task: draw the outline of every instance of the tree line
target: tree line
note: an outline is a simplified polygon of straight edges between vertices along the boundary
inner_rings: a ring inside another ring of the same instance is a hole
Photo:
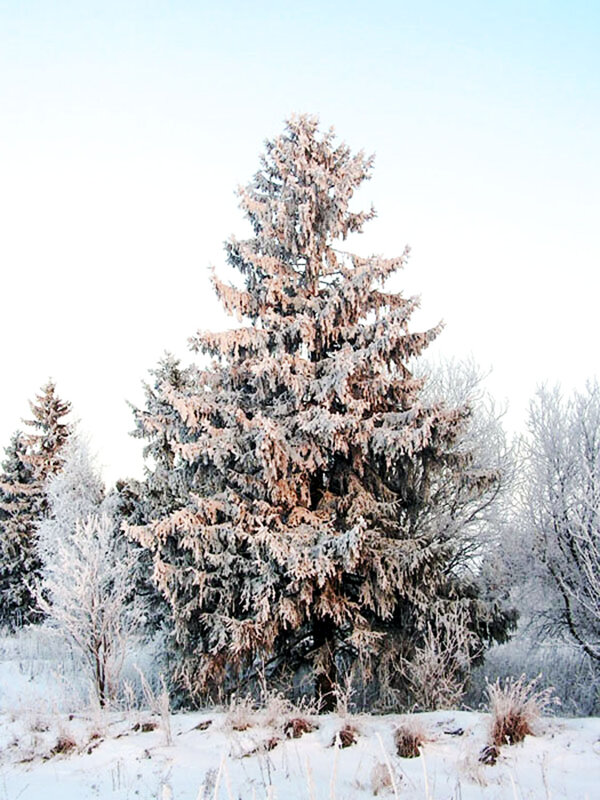
[[[600,659],[599,500],[597,429],[600,418],[600,393],[596,384],[567,402],[556,392],[541,390],[531,407],[528,437],[517,452],[507,444],[499,417],[483,396],[478,372],[464,365],[428,369],[422,356],[442,327],[415,333],[409,322],[419,300],[387,288],[409,255],[362,257],[343,249],[346,238],[361,231],[376,212],[352,209],[353,192],[371,175],[373,159],[338,142],[332,130],[321,132],[315,117],[292,116],[282,134],[266,143],[257,174],[238,195],[253,236],[226,242],[226,261],[236,279],[228,283],[213,274],[214,292],[238,324],[224,332],[199,331],[189,342],[197,360],[187,366],[167,355],[152,372],[144,407],[134,409],[135,435],[144,441],[145,480],[124,479],[107,493],[85,447],[66,419],[70,408],[50,381],[31,405],[33,433],[16,433],[7,448],[0,484],[0,620],[10,628],[50,620],[78,645],[93,675],[101,704],[116,694],[125,641],[163,632],[171,690],[187,704],[267,684],[283,692],[314,695],[323,711],[334,709],[342,691],[351,690],[363,708],[423,708],[459,702],[471,670],[492,644],[507,640],[516,625],[520,589],[527,584],[538,605],[528,611],[546,632],[566,638],[593,659]]]

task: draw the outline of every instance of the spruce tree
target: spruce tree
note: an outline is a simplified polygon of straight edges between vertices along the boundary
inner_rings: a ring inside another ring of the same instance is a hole
[[[6,458],[2,465],[3,471],[0,477],[0,624],[5,625],[12,629],[20,625],[26,618],[27,610],[32,608],[33,602],[29,587],[26,582],[26,577],[35,572],[38,565],[36,553],[25,546],[36,523],[35,485],[31,466],[25,461],[26,449],[23,439],[23,434],[19,431],[14,434],[9,445],[5,450]]]
[[[171,392],[184,393],[194,386],[194,368],[182,368],[179,361],[170,354],[165,354],[156,369],[151,371],[153,382],[145,384],[146,406],[143,411],[134,408],[136,427],[132,433],[134,437],[146,440],[143,452],[147,464],[145,478],[141,484],[135,481],[120,481],[117,486],[122,505],[122,513],[131,523],[144,524],[159,515],[186,506],[195,481],[194,475],[195,467],[178,457],[173,448],[173,442],[187,435],[186,427],[179,414],[168,399],[163,396]]]
[[[151,373],[153,381],[144,385],[147,406],[143,411],[134,408],[136,427],[131,435],[146,441],[142,452],[147,463],[144,480],[122,479],[116,482],[114,494],[115,511],[125,529],[146,524],[177,509],[185,508],[189,500],[189,494],[194,485],[194,467],[176,456],[171,443],[180,435],[185,437],[185,427],[176,411],[169,402],[162,399],[163,392],[167,386],[173,391],[183,392],[190,383],[193,368],[183,369],[178,360],[167,353]],[[132,579],[138,596],[144,599],[146,611],[146,632],[150,634],[169,626],[170,613],[166,601],[152,580],[152,553],[132,541],[130,545],[138,548],[137,573]]]
[[[0,521],[0,601],[2,620],[11,627],[39,621],[43,616],[37,604],[36,589],[39,580],[41,564],[37,547],[37,528],[48,512],[46,481],[59,471],[63,463],[62,450],[72,429],[62,418],[70,412],[70,404],[58,398],[54,382],[49,381],[30,405],[33,419],[25,422],[35,430],[29,434],[17,434],[13,439],[0,481],[0,506],[5,516]]]
[[[228,264],[241,273],[243,285],[235,286],[213,278],[219,300],[243,325],[222,333],[200,332],[191,342],[193,350],[213,360],[207,366],[189,369],[183,386],[165,378],[147,409],[136,414],[141,432],[171,455],[159,469],[185,476],[189,490],[180,494],[182,502],[132,530],[134,535],[154,553],[154,578],[170,603],[182,659],[179,678],[194,693],[234,685],[262,661],[269,673],[310,671],[323,709],[332,708],[340,669],[359,664],[383,683],[403,680],[389,668],[392,653],[401,662],[414,658],[433,628],[442,646],[448,621],[460,619],[467,625],[473,654],[490,635],[492,621],[504,631],[503,615],[482,599],[469,573],[474,547],[463,512],[466,505],[492,491],[499,475],[493,470],[472,469],[469,449],[460,445],[470,409],[421,400],[423,381],[412,376],[411,365],[441,328],[413,334],[407,325],[418,301],[385,289],[387,279],[404,265],[408,252],[394,258],[362,257],[342,251],[341,243],[375,215],[350,210],[351,195],[371,173],[373,159],[335,142],[333,130],[321,134],[313,117],[290,118],[284,133],[268,143],[255,179],[238,194],[254,234],[249,240],[231,239],[226,246]]]
[[[30,403],[30,408],[33,418],[25,423],[35,430],[24,438],[27,448],[26,461],[31,465],[34,475],[40,486],[40,507],[45,510],[47,503],[43,489],[43,484],[60,470],[64,462],[62,450],[72,430],[72,426],[62,419],[71,411],[71,403],[62,400],[57,396],[55,383],[50,379],[42,388],[35,401]]]

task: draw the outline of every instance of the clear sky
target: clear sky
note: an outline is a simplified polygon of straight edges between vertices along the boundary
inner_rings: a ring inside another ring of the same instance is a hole
[[[221,328],[228,324],[210,291],[207,266],[224,264],[222,242],[230,235],[247,233],[233,190],[255,172],[264,139],[278,134],[292,111],[315,113],[353,148],[377,153],[373,178],[360,193],[365,205],[374,204],[379,214],[353,247],[392,256],[411,244],[412,261],[396,285],[423,297],[415,328],[433,325],[442,317],[447,325],[434,354],[470,357],[493,370],[487,385],[496,396],[509,402],[508,427],[522,430],[528,401],[540,381],[562,382],[567,390],[597,373],[600,246],[600,4],[597,0],[529,1],[315,1],[129,2],[125,0],[6,0],[0,3],[0,336],[1,347],[0,444],[5,447],[38,388],[51,376],[92,440],[108,479],[141,473],[140,444],[127,435],[134,423],[126,401],[143,402],[142,383],[166,349],[190,361],[185,340],[199,328]]]

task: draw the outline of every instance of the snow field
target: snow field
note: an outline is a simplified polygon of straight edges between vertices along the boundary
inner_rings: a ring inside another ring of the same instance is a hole
[[[262,710],[253,710],[246,701],[238,701],[230,709],[171,714],[168,720],[146,709],[100,710],[90,702],[91,693],[75,655],[39,626],[0,640],[0,800],[85,800],[93,798],[120,800],[362,800],[375,797],[409,800],[593,800],[600,797],[600,719],[540,719],[533,735],[520,744],[502,747],[496,764],[490,767],[478,761],[482,749],[490,740],[490,714],[480,712],[446,711],[407,715],[332,714],[318,717],[273,698]],[[396,753],[395,730],[407,722],[422,733],[425,740],[418,758],[400,758]],[[296,717],[312,723],[316,728],[295,739],[286,737],[286,724]],[[348,724],[356,730],[356,744],[340,748],[340,731]]]
[[[414,715],[427,737],[419,758],[398,758],[394,745],[394,731],[407,717],[366,715],[309,717],[318,728],[294,740],[284,737],[285,718],[266,726],[261,712],[248,713],[245,725],[232,724],[230,713],[202,711],[171,716],[172,742],[169,746],[159,718],[143,711],[67,714],[31,711],[1,713],[0,800],[83,800],[89,798],[189,800],[362,800],[376,796],[431,800],[469,800],[495,798],[593,800],[600,788],[600,719],[545,720],[538,736],[528,737],[522,744],[503,747],[497,764],[489,767],[479,762],[479,753],[488,740],[489,715],[475,712],[436,712]],[[357,731],[357,743],[342,749],[337,733],[349,722]]]

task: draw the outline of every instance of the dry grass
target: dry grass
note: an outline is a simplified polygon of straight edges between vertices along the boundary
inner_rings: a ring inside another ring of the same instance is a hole
[[[159,723],[153,720],[149,720],[143,722],[134,724],[132,728],[132,732],[139,732],[146,733],[151,732],[159,728]]]
[[[103,743],[104,739],[98,731],[93,731],[90,736],[88,742],[86,751],[88,755],[89,755]]]
[[[246,758],[257,755],[262,755],[272,751],[278,746],[281,741],[277,736],[272,736],[259,742],[252,748],[242,753],[241,758]]]
[[[358,732],[356,728],[348,722],[336,733],[331,743],[331,746],[336,746],[342,748],[346,748],[356,743],[358,738]]]
[[[392,775],[386,763],[380,762],[376,762],[373,767],[370,774],[370,788],[373,795],[376,796],[381,793],[386,793],[388,790],[393,788]]]
[[[413,720],[408,720],[399,725],[396,729],[394,735],[394,741],[397,755],[403,758],[414,758],[420,756],[420,748],[427,740],[426,734],[420,724]]]
[[[292,703],[280,693],[276,692],[270,692],[265,688],[261,693],[261,697],[257,707],[260,711],[260,720],[262,725],[280,730],[282,722],[294,713],[294,707]]]
[[[458,708],[462,699],[476,649],[475,635],[470,631],[470,621],[468,613],[463,609],[455,609],[447,612],[436,611],[433,622],[428,625],[422,642],[410,660],[401,657],[398,666],[410,689],[414,703],[414,708],[423,711]]]
[[[77,744],[74,739],[67,734],[61,734],[58,738],[56,743],[48,755],[51,757],[61,754],[66,754],[71,752],[77,748]]]
[[[297,739],[307,733],[309,733],[315,730],[316,726],[306,719],[302,717],[294,717],[286,722],[284,729],[284,733],[287,738]]]
[[[160,728],[162,729],[166,746],[171,746],[173,743],[171,723],[170,698],[166,683],[162,675],[160,678],[160,684],[161,688],[160,692],[153,689],[142,671],[138,668],[136,668],[139,675],[144,697],[151,712],[160,718]],[[145,730],[153,730],[153,728],[148,728]]]
[[[539,678],[527,681],[524,674],[519,679],[507,678],[502,684],[499,678],[494,684],[487,684],[487,691],[491,716],[491,725],[490,738],[491,744],[497,747],[507,744],[513,744],[523,741],[527,735],[533,735],[535,724],[543,713],[554,703],[559,701],[554,697],[552,688],[542,689],[537,689]]]
[[[245,731],[254,726],[256,722],[256,711],[254,707],[254,702],[250,696],[240,697],[233,696],[230,701],[228,710],[223,723],[223,727],[238,732]]]
[[[478,760],[479,762],[489,766],[495,765],[500,754],[499,748],[495,745],[486,745],[480,752]]]

